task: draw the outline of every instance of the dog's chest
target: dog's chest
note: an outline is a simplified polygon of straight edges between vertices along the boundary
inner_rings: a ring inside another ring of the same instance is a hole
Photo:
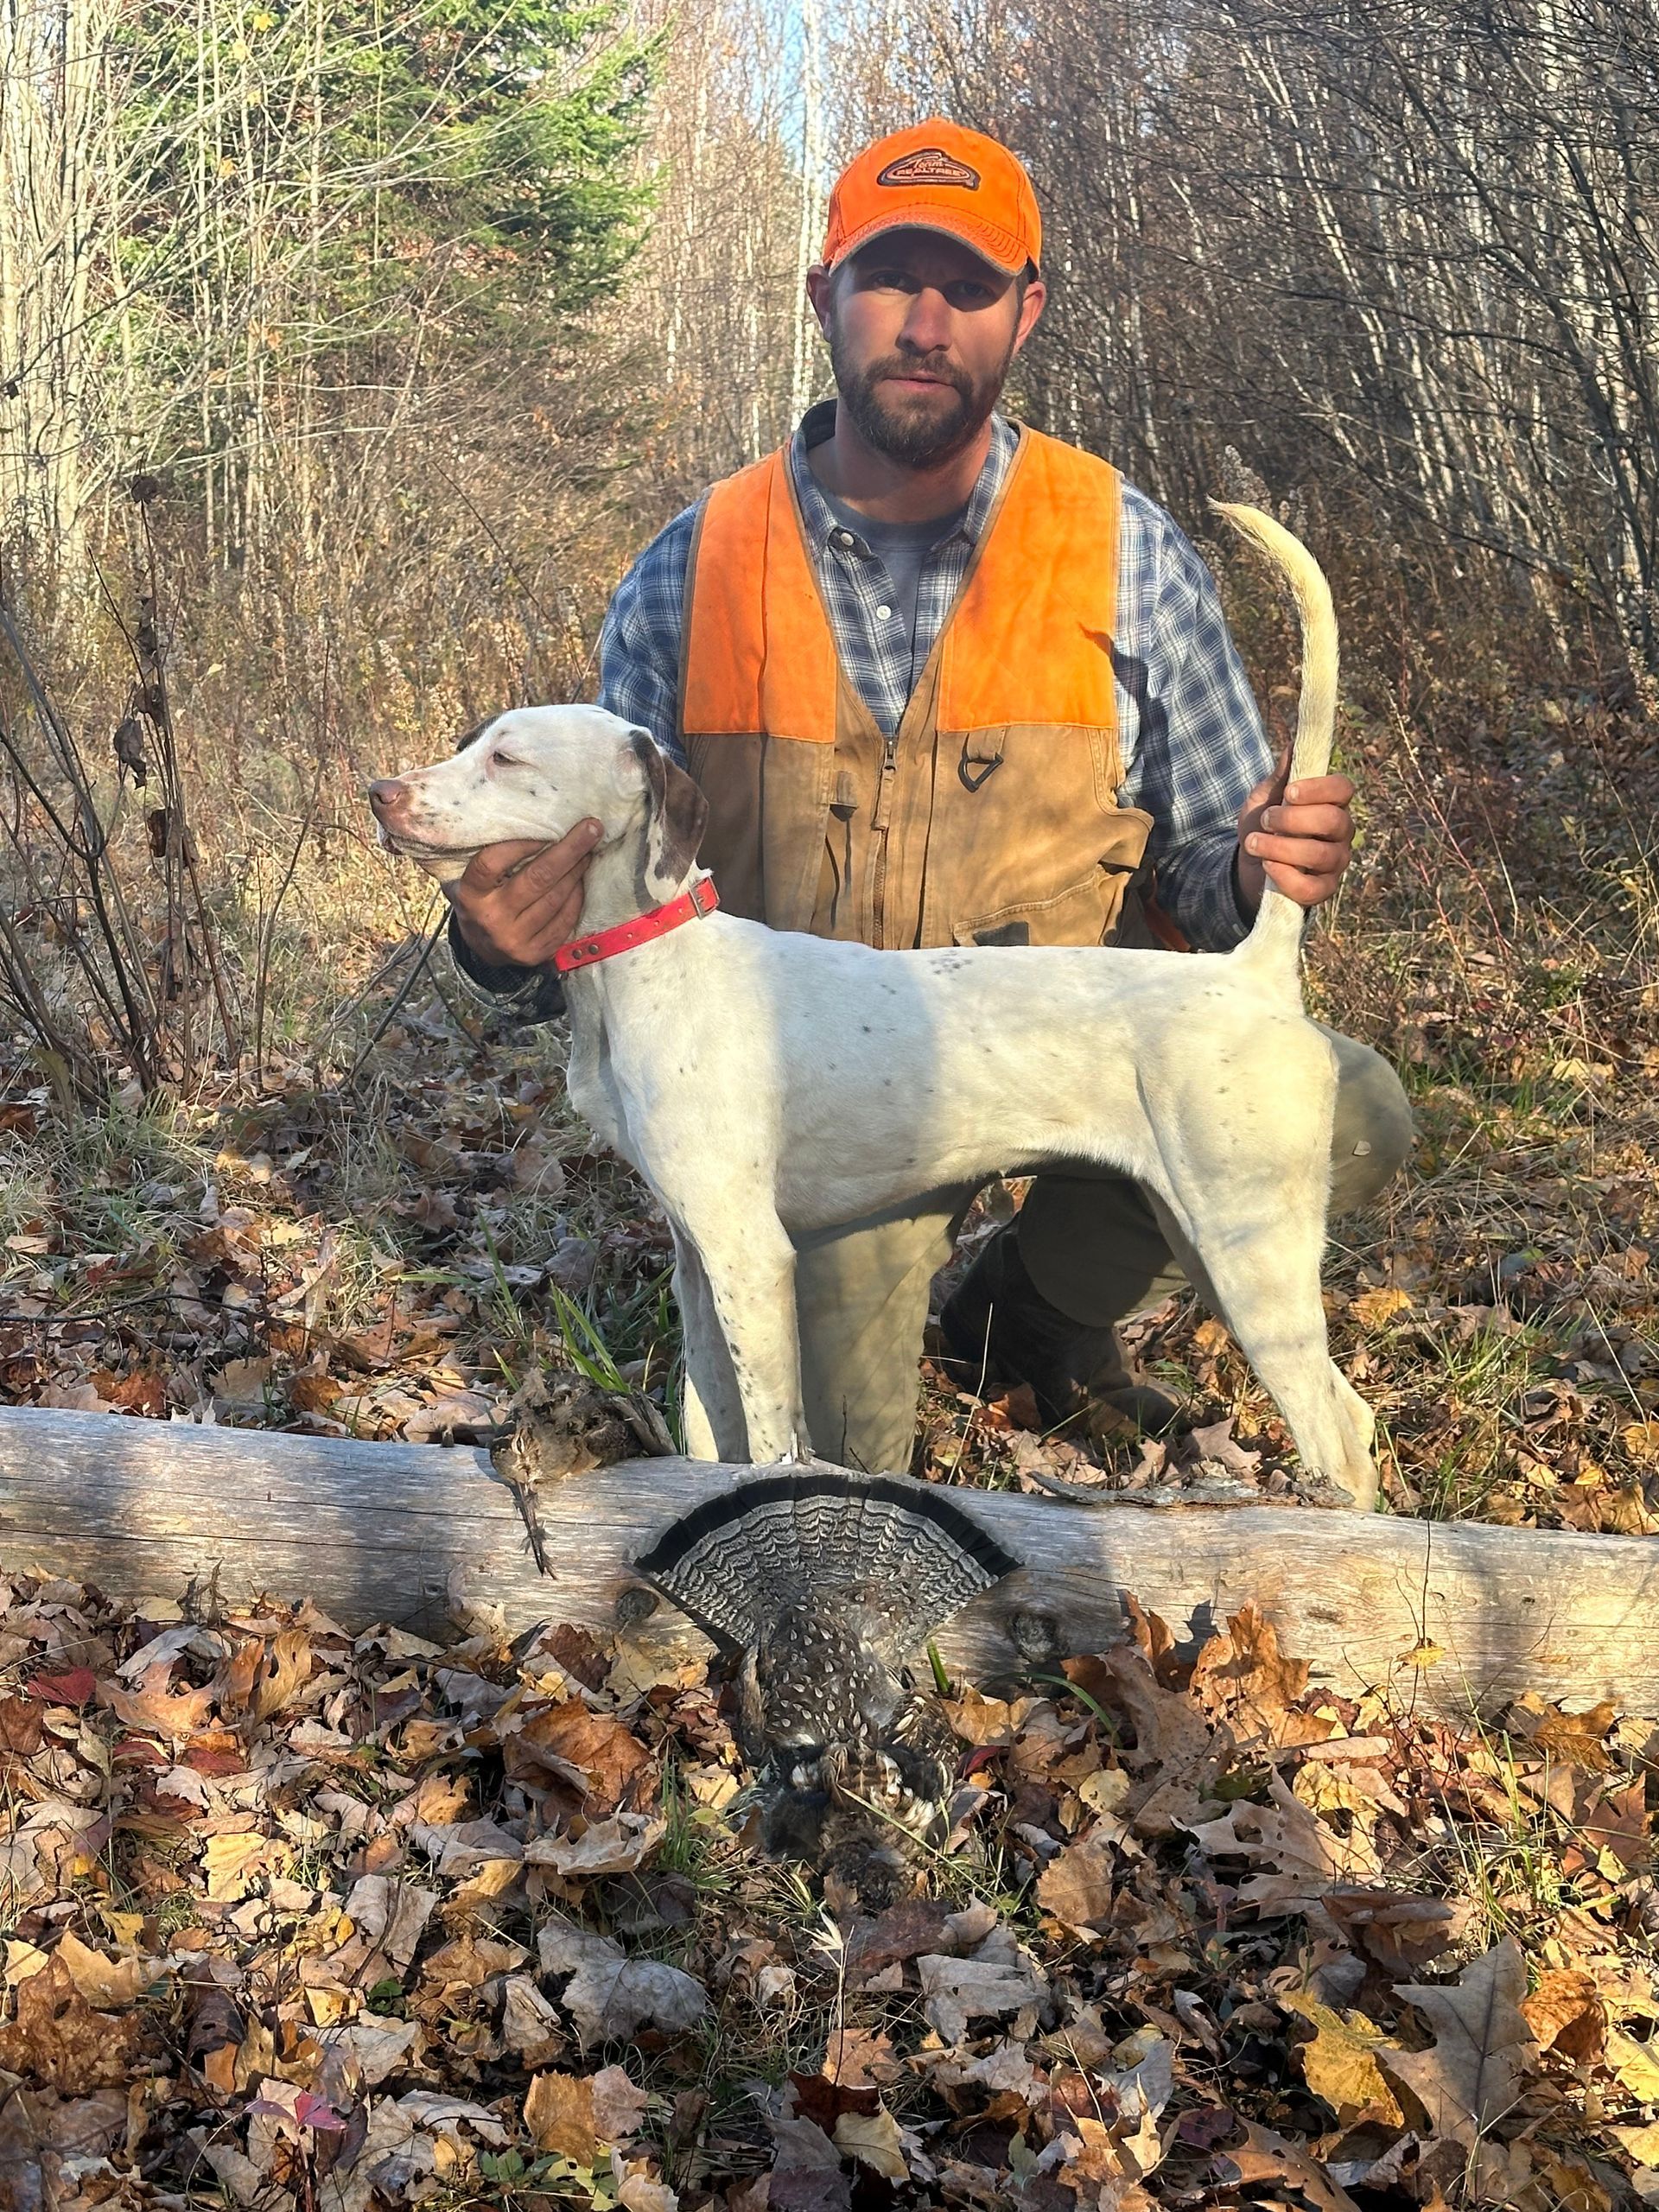
[[[571,1103],[603,1147],[626,1153],[622,1106],[601,1023],[579,1018],[573,1008],[572,1047],[567,1071],[567,1090]]]

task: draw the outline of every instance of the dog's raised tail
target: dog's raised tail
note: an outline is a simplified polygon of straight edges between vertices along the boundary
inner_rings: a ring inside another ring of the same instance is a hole
[[[1321,777],[1328,772],[1333,746],[1338,666],[1338,627],[1329,584],[1316,559],[1292,533],[1263,511],[1249,505],[1211,502],[1214,509],[1279,567],[1289,582],[1296,602],[1302,646],[1302,664],[1298,717],[1287,779],[1294,782]],[[1305,919],[1304,910],[1268,882],[1253,929],[1241,950],[1294,969]]]

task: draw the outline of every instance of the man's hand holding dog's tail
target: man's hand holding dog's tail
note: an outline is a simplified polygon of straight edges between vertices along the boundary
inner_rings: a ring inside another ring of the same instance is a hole
[[[1351,810],[1356,787],[1347,777],[1332,774],[1288,783],[1288,753],[1272,774],[1255,786],[1240,814],[1236,871],[1241,908],[1252,916],[1258,908],[1266,880],[1304,908],[1313,908],[1333,897],[1353,853],[1354,825]]]

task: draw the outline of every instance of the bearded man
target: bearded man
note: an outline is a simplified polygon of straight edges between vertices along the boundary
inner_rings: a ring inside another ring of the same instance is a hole
[[[1171,517],[1104,461],[998,414],[1004,379],[1044,309],[1040,218],[1028,176],[1007,149],[938,119],[887,137],[854,160],[833,189],[823,255],[806,288],[829,346],[836,396],[809,409],[785,448],[717,485],[649,544],[616,591],[602,633],[601,704],[651,734],[698,779],[710,806],[701,855],[726,908],[772,925],[884,946],[1186,943],[1225,950],[1247,932],[1267,877],[1306,907],[1332,897],[1351,858],[1352,784],[1336,774],[1284,790],[1207,569]],[[1039,1174],[1014,1221],[992,1236],[940,1317],[948,1354],[972,1387],[1031,1386],[1046,1423],[1102,1397],[1153,1427],[1176,1409],[1128,1366],[1116,1325],[1181,1282],[1151,1205],[1128,1178],[1069,1164]],[[909,1465],[929,1293],[975,1193],[950,1188],[894,1212],[800,1239],[796,1287],[810,1428],[823,1458],[875,1471]],[[463,973],[531,1020],[558,1010],[552,950],[578,929],[583,870],[600,825],[587,822],[554,846],[488,849],[453,889],[452,944]],[[1410,1147],[1410,1115],[1395,1072],[1369,1049],[1339,1036],[1332,1211],[1364,1205],[1393,1174]],[[687,1444],[707,1454],[712,1440],[692,1404]]]

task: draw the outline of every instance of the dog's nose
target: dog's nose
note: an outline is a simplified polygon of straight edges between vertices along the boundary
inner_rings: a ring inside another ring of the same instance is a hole
[[[384,822],[396,816],[406,804],[409,796],[407,785],[399,779],[382,779],[372,781],[367,789],[369,803],[378,819]]]

